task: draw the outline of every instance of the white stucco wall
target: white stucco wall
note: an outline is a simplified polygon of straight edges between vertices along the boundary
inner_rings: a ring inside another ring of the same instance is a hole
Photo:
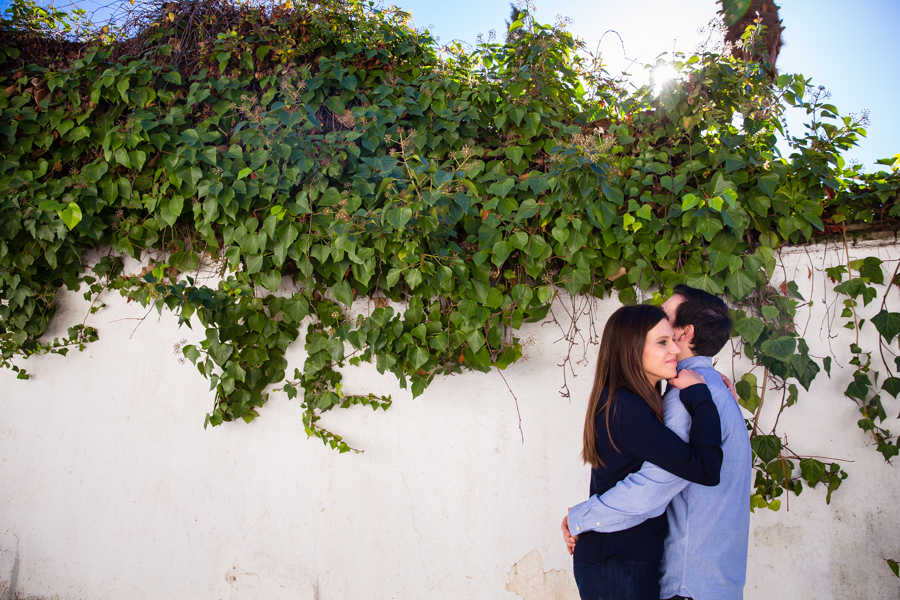
[[[213,401],[206,382],[189,363],[180,365],[172,346],[180,340],[199,341],[203,332],[179,328],[169,312],[138,322],[147,310],[108,294],[107,307],[88,319],[102,338],[82,353],[28,359],[31,381],[17,381],[9,371],[0,373],[0,547],[19,598],[259,600],[578,599],[558,525],[568,506],[587,498],[588,469],[579,463],[580,435],[596,347],[568,374],[571,401],[561,397],[563,345],[560,328],[551,321],[525,326],[519,337],[531,339],[524,360],[503,372],[519,408],[498,372],[437,379],[417,400],[369,366],[345,369],[345,392],[390,393],[396,402],[385,414],[362,407],[328,412],[322,423],[366,453],[340,455],[304,435],[299,406],[277,392],[252,424],[236,423],[203,430],[203,418]],[[850,477],[826,507],[824,489],[808,490],[777,513],[764,510],[753,516],[746,598],[858,599],[900,598],[900,581],[891,574],[882,558],[900,558],[899,473],[881,460],[857,425],[856,405],[845,397],[848,333],[838,322],[832,329],[836,362],[830,381],[822,374],[796,406],[785,411],[779,427],[795,452],[841,458]],[[797,281],[806,297],[814,300],[806,336],[816,356],[823,356],[829,343],[820,312],[835,299],[821,269],[838,255],[815,248],[784,255],[782,275]],[[61,329],[83,319],[88,305],[76,293],[65,293],[55,323]],[[851,249],[852,258],[870,255],[897,260],[897,245]],[[618,302],[605,300],[594,306],[598,331]],[[302,365],[302,337],[289,352],[291,368]],[[718,363],[731,376],[731,355],[727,350]],[[775,402],[764,409],[763,423],[773,423]],[[553,311],[567,326],[566,312],[560,303]],[[890,415],[897,415],[899,402],[887,399]],[[353,310],[369,309],[362,301]]]

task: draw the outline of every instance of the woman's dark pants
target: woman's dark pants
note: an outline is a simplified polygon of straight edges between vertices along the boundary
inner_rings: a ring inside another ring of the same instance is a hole
[[[582,600],[658,600],[660,592],[659,579],[659,563],[644,563],[626,560],[613,554],[599,564],[593,564],[574,562],[574,575]]]

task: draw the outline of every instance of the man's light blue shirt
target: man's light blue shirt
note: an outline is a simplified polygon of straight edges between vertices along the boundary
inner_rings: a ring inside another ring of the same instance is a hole
[[[714,368],[710,357],[694,356],[678,363],[678,371],[686,368],[697,372],[705,378],[721,419],[723,460],[719,486],[711,487],[690,483],[646,461],[638,472],[631,474],[601,496],[595,496],[573,508],[569,514],[569,530],[612,532],[630,528],[667,510],[669,526],[662,563],[661,598],[670,598],[677,595],[700,600],[742,600],[745,581],[749,532],[749,505],[752,459],[748,433],[740,408]],[[687,442],[691,423],[689,414],[679,399],[679,390],[673,387],[664,398],[665,424]]]

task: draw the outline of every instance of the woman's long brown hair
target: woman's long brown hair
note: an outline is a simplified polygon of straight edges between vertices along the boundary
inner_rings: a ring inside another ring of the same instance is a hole
[[[609,426],[610,415],[615,409],[617,392],[621,387],[641,397],[662,423],[663,419],[662,398],[658,389],[648,380],[643,367],[643,354],[647,333],[667,316],[660,307],[649,305],[636,305],[619,308],[607,321],[602,335],[594,380],[585,420],[582,460],[596,469],[605,465],[597,449],[596,440],[597,433],[596,418],[602,411],[605,416],[606,429],[614,449],[618,450],[612,437]],[[601,403],[604,389],[608,390],[606,397]]]

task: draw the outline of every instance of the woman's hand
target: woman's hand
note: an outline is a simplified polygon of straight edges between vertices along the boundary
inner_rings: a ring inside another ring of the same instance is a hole
[[[728,388],[732,395],[735,401],[739,400],[738,394],[734,385],[728,377],[724,373],[719,372],[724,384]]]
[[[574,552],[575,546],[577,542],[578,536],[572,536],[569,529],[568,524],[568,515],[563,519],[561,527],[568,552],[571,556]]]
[[[680,389],[684,389],[692,385],[701,384],[705,384],[706,382],[704,377],[698,373],[687,369],[683,369],[678,373],[677,377],[669,380],[669,384]]]

